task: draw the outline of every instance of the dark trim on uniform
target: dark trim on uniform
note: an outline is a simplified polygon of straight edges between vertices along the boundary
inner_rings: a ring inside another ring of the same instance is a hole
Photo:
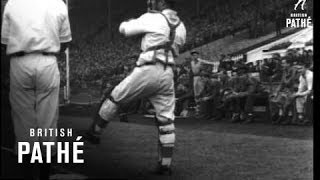
[[[16,52],[8,55],[10,57],[20,57],[30,54],[41,54],[45,56],[52,56],[50,55],[55,56],[59,54],[60,53],[50,52],[43,52],[39,51],[38,53],[38,51],[30,52],[18,51],[20,52]]]

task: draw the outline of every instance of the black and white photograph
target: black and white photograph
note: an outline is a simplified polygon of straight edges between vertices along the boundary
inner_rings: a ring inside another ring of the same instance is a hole
[[[120,179],[243,180],[316,180],[314,174],[314,136],[314,81],[314,0],[1,0],[1,179],[52,180]]]

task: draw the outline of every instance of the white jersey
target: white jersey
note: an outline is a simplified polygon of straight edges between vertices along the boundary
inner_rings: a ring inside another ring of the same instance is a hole
[[[310,92],[312,91],[313,87],[313,72],[309,70],[306,70],[305,74],[304,75],[300,75],[299,80],[299,84],[298,91],[297,93],[301,95],[305,95]]]
[[[20,51],[29,52],[39,51],[48,52],[59,52],[60,48],[60,43],[63,43],[71,41],[71,33],[68,15],[68,11],[66,6],[62,0],[10,0],[6,4],[3,16],[1,35],[1,43],[7,45],[7,54],[12,54]]]
[[[153,60],[154,51],[146,51],[151,47],[162,45],[169,41],[170,28],[164,16],[159,13],[148,12],[144,14],[137,19],[134,19],[126,22],[122,22],[119,28],[119,32],[127,36],[131,36],[141,34],[145,34],[142,39],[141,43],[141,47],[142,53],[141,53],[137,62],[137,65],[141,65],[145,63],[145,62],[149,62]],[[177,26],[176,31],[173,48],[177,54],[180,48],[185,44],[186,40],[186,30],[184,25],[182,22]],[[167,18],[171,24],[176,25],[180,22],[178,15],[177,17],[177,12],[170,9],[166,9],[161,12],[167,17]],[[165,62],[166,57],[164,49],[159,49],[156,53],[156,58]],[[174,64],[174,59],[173,55],[171,51],[169,51],[168,63]]]

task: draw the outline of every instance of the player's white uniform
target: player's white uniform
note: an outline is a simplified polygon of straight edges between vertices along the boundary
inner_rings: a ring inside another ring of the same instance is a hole
[[[186,31],[185,26],[181,22],[175,11],[166,8],[162,13],[150,12],[144,14],[137,19],[134,19],[120,24],[119,31],[126,36],[131,36],[139,34],[144,34],[141,44],[142,53],[141,53],[137,62],[137,66],[130,75],[126,78],[118,85],[114,89],[111,94],[111,100],[106,100],[101,107],[99,114],[104,120],[108,121],[114,116],[118,109],[119,105],[128,103],[135,99],[142,98],[149,98],[156,111],[156,117],[159,130],[159,162],[161,165],[170,166],[173,146],[175,141],[174,126],[175,92],[174,93],[173,70],[170,65],[174,65],[174,57],[172,51],[168,51],[168,59],[166,59],[166,51],[162,48],[158,48],[151,50],[153,47],[160,46],[170,41],[169,36],[170,32],[170,28],[166,18],[167,18],[171,25],[177,25],[175,32],[175,36],[172,47],[176,54],[178,53],[180,48],[185,44],[186,36]],[[169,65],[165,66],[166,60]]]
[[[299,85],[297,94],[298,94],[301,96],[296,98],[296,108],[298,113],[303,113],[304,111],[305,104],[307,99],[307,94],[308,96],[311,91],[312,93],[313,87],[313,72],[309,70],[306,70],[305,74],[301,75],[300,76],[299,81]]]
[[[196,104],[196,114],[199,115],[200,106],[199,103],[199,97],[204,88],[205,84],[203,79],[200,74],[201,70],[202,66],[203,68],[203,63],[199,61],[192,60],[191,63],[191,68],[193,75],[193,84],[194,96]]]
[[[60,75],[56,58],[53,54],[60,52],[60,43],[71,42],[71,34],[67,8],[63,1],[59,0],[11,0],[6,4],[3,16],[1,36],[1,43],[7,45],[7,53],[10,57],[10,100],[12,111],[12,117],[14,125],[14,129],[17,142],[29,142],[32,146],[33,142],[56,141],[56,137],[31,137],[29,133],[30,128],[57,128]]]

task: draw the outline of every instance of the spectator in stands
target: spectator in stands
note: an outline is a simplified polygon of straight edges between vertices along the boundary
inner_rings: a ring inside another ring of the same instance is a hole
[[[310,49],[306,51],[306,62],[309,64],[311,65],[309,67],[308,66],[309,70],[313,71],[313,51]]]
[[[223,99],[224,101],[224,96],[225,92],[228,92],[229,82],[230,77],[228,75],[226,70],[222,69],[220,70],[222,71],[218,72],[217,76],[219,84],[220,85],[215,85],[214,88],[219,89],[219,92],[217,92],[217,96],[214,97],[213,101],[214,104],[213,115],[212,119],[215,120],[219,120],[228,116],[227,115],[226,109],[225,110]],[[215,93],[215,90],[214,91]]]
[[[262,74],[268,78],[268,80],[270,83],[276,81],[280,74],[279,74],[281,71],[281,67],[279,63],[278,64],[279,59],[277,55],[276,55],[271,58],[268,58],[266,62],[264,64],[262,68]]]
[[[204,91],[203,96],[201,99],[205,106],[205,110],[204,112],[206,115],[206,119],[216,120],[220,120],[223,116],[221,109],[218,108],[221,106],[221,87],[222,85],[220,80],[219,79],[219,74],[213,74],[206,84],[205,90]]]
[[[212,106],[211,101],[213,97],[212,95],[213,87],[211,82],[212,66],[206,65],[207,66],[203,66],[203,68],[201,72],[202,80],[204,83],[204,87],[202,91],[200,93],[198,100],[200,110],[199,111],[201,115],[199,116],[198,117],[198,118],[205,119],[209,119],[211,116],[211,110],[207,109]]]
[[[231,82],[232,94],[227,98],[230,99],[233,111],[232,122],[238,122],[242,121],[245,123],[249,123],[253,122],[253,112],[254,94],[256,93],[257,89],[257,81],[253,78],[249,76],[247,67],[245,66],[240,66],[242,67],[238,67],[237,71],[238,77]]]
[[[275,95],[272,99],[272,101],[276,107],[277,110],[275,115],[272,119],[274,124],[280,123],[282,124],[286,124],[290,123],[293,119],[293,100],[292,96],[295,91],[295,81],[296,73],[297,73],[291,66],[287,59],[282,59],[282,67],[283,69],[281,83],[278,89],[276,90]]]
[[[187,115],[187,111],[189,104],[193,97],[193,90],[192,83],[191,83],[187,74],[182,74],[177,81],[177,84],[175,92],[176,94],[176,104],[175,115],[178,116],[182,116],[186,117]]]
[[[220,87],[222,87],[221,92],[221,106],[219,107],[223,112],[224,117],[236,116],[235,111],[236,111],[235,107],[232,103],[233,99],[232,96],[235,94],[233,89],[235,88],[235,85],[239,78],[237,74],[237,70],[235,69],[233,69],[230,74],[232,75],[228,75],[228,73],[226,78],[225,79],[225,83]],[[223,74],[222,77],[224,77]]]
[[[261,70],[262,64],[262,60],[257,60],[257,63],[255,71],[258,72],[262,71]]]
[[[304,114],[305,110],[305,105],[307,97],[308,96],[312,94],[313,88],[313,72],[307,69],[307,68],[309,64],[307,63],[302,64],[301,62],[301,66],[299,70],[299,71],[301,74],[299,80],[299,84],[298,91],[292,96],[295,98],[296,102],[296,108],[298,116],[297,118],[298,123],[305,124],[311,121],[306,119]]]
[[[180,65],[176,65],[175,69],[174,70],[174,81],[177,82],[180,76],[185,74],[186,72],[186,70]]]
[[[229,77],[226,70],[225,69],[221,69],[221,71],[219,71],[218,75],[218,79],[221,84],[221,87],[220,92],[221,92],[225,89],[227,88],[227,84],[229,80]]]
[[[257,71],[254,69],[256,69],[253,64],[253,62],[249,62],[251,63],[247,63],[248,69],[248,73],[251,73]]]

